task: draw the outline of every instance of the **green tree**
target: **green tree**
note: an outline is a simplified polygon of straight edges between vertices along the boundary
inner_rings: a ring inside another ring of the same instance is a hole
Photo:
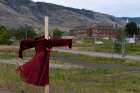
[[[13,28],[11,28],[10,30],[9,28],[9,33],[12,40],[12,41],[16,41],[15,32],[16,34],[17,29]]]
[[[117,53],[121,53],[123,56],[126,52],[126,39],[125,41],[126,37],[126,32],[122,29],[120,29],[117,34],[116,39],[114,43],[114,52]]]
[[[24,27],[20,26],[15,33],[15,36],[17,40],[21,40],[26,38],[26,33]]]
[[[133,37],[133,36],[138,34],[138,28],[136,23],[132,22],[128,23],[127,23],[125,27],[125,30],[128,37]]]
[[[0,44],[11,44],[12,42],[10,39],[10,34],[8,29],[4,26],[0,26]]]
[[[53,31],[53,36],[54,38],[58,38],[63,37],[61,36],[65,33],[63,32],[57,28],[56,27]]]
[[[37,34],[32,27],[28,26],[25,27],[26,35],[27,35],[26,38],[33,38],[37,36]]]
[[[33,38],[38,35],[37,34],[35,31],[34,31],[32,27],[28,26],[22,27],[24,26],[20,26],[15,33],[15,36],[17,40],[21,40],[29,38]]]
[[[137,36],[140,41],[140,27],[138,27],[138,35]]]

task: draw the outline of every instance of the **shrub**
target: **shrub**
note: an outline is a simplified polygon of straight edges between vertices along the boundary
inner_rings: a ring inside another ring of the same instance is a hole
[[[4,26],[0,26],[0,44],[11,44],[12,42],[10,39],[10,33],[8,29]]]
[[[63,37],[61,36],[65,33],[63,32],[57,28],[56,27],[53,31],[53,37],[56,38]]]

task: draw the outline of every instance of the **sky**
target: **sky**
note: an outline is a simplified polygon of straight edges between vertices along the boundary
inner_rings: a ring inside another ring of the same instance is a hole
[[[109,14],[119,17],[140,17],[140,0],[32,0],[35,1],[41,1],[45,2],[52,3],[65,6],[70,7],[82,9],[87,9],[98,12]]]

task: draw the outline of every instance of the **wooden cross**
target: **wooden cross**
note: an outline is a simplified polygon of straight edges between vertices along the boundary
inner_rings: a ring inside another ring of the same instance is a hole
[[[45,16],[45,39],[49,40],[49,31],[48,30],[49,19],[48,16]],[[49,93],[49,85],[47,85],[45,86],[45,92],[44,93]],[[57,44],[53,46],[65,46],[65,44],[59,44],[59,41],[57,41]],[[62,40],[64,40],[63,38]],[[68,44],[66,43],[66,45]],[[62,42],[60,41],[60,42]],[[55,39],[54,40],[55,40]],[[61,40],[61,39],[60,39]],[[72,43],[72,42],[71,42]]]
[[[49,62],[50,50],[52,47],[56,47],[67,46],[70,48],[72,47],[72,39],[53,38],[49,38],[48,25],[48,17],[45,17],[45,38],[43,37],[41,37],[33,39],[22,40],[20,44],[19,55],[20,58],[22,58],[22,53],[23,51],[28,49],[36,47],[35,48],[36,52],[32,59],[27,62],[24,64],[18,67],[17,71],[18,71],[20,75],[24,80],[26,82],[33,85],[40,86],[45,86],[45,93],[49,93]]]

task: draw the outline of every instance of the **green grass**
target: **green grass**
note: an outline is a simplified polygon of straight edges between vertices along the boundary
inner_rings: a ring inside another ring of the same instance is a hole
[[[82,69],[76,69],[72,68],[74,69],[65,69],[67,70],[61,69],[50,69],[51,92],[52,93],[140,93],[140,71],[129,71],[118,68],[116,69],[97,69],[99,68],[93,69],[86,69],[88,68]],[[30,85],[26,84],[21,80],[16,72],[16,66],[14,65],[0,64],[0,88],[5,88],[10,89],[10,90],[15,92],[16,93],[20,93],[22,89],[23,90],[27,93],[43,93],[43,88],[41,87],[37,88]],[[100,57],[93,57],[81,55],[76,55],[68,53],[53,52],[51,55],[54,60],[50,62],[59,64],[58,63],[62,64],[66,62],[60,61],[59,63],[59,58],[66,58],[67,60],[74,61],[93,62],[101,64],[122,64],[130,66],[140,66],[140,62],[131,60],[121,59],[104,58]],[[8,49],[4,50],[0,50],[0,59],[8,59],[8,60],[17,58],[17,49]],[[28,50],[30,51],[24,52],[24,59],[29,58],[33,55],[34,52],[32,50]]]
[[[139,41],[135,44],[128,45],[127,43],[126,50],[129,55],[130,54],[140,55],[140,41]]]
[[[75,40],[73,41],[73,45],[74,49],[82,50],[87,51],[91,51],[104,52],[112,52],[112,44],[113,44],[111,40],[103,40],[104,44],[100,45],[97,45],[93,42],[95,41],[90,39],[87,39],[83,40]],[[80,42],[82,43],[79,43]]]
[[[103,52],[107,52],[112,53],[113,51],[113,42],[110,40],[101,40],[105,43],[101,45],[98,45],[94,44],[94,40],[92,40],[86,39],[88,40],[84,39],[86,40],[74,40],[73,45],[74,49],[78,50],[87,51],[92,51]],[[132,55],[140,55],[140,40],[135,44],[126,44],[126,53]],[[82,42],[83,43],[78,43],[78,42]]]
[[[0,59],[13,59],[18,58],[18,49],[14,48],[16,49],[11,48],[7,48],[5,49],[0,49]],[[26,51],[23,52],[23,57],[26,58],[27,58],[31,57],[34,53],[34,51],[30,50]]]
[[[51,69],[50,72],[51,90],[52,92],[50,93],[139,93],[140,91],[140,73],[138,72],[130,72],[132,71],[127,72],[123,71],[118,69],[114,70],[100,69],[71,69],[67,70],[57,69]],[[17,93],[20,93],[21,89],[22,90],[26,91],[26,93],[42,93],[43,89],[42,88],[38,88],[28,85],[21,81],[21,80],[18,75],[17,75],[15,70],[17,66],[13,65],[0,64],[0,87],[5,88],[7,88]]]
[[[80,46],[85,47],[93,46],[94,41],[90,39],[76,39],[78,40],[73,40],[73,46],[76,47],[82,47]]]

